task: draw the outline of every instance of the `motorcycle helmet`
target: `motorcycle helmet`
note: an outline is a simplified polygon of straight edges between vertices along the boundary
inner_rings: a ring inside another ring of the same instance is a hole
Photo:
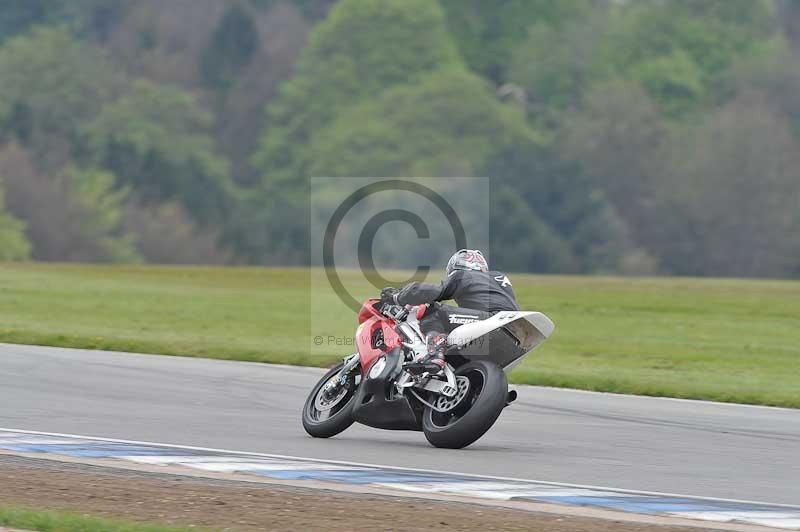
[[[454,270],[472,270],[485,272],[488,271],[488,263],[480,250],[475,250],[461,249],[451,256],[446,267],[446,275],[450,276]]]

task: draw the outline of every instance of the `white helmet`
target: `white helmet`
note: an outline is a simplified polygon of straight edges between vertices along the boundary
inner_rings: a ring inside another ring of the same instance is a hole
[[[448,262],[445,273],[449,276],[454,270],[472,270],[485,272],[488,271],[488,263],[480,250],[475,250],[461,249],[451,256]]]

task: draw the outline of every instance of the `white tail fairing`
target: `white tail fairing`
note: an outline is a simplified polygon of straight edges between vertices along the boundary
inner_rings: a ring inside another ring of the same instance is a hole
[[[448,336],[447,342],[449,346],[461,349],[469,346],[483,337],[494,331],[504,328],[517,342],[521,355],[508,363],[504,365],[506,370],[518,363],[524,355],[534,349],[551,335],[555,327],[554,323],[543,313],[531,311],[502,311],[486,319],[462,325],[454,329]]]

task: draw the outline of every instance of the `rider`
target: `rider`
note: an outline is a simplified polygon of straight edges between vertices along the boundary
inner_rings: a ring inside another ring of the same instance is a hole
[[[420,362],[427,366],[435,365],[439,370],[445,366],[446,334],[460,325],[488,318],[497,312],[519,310],[510,280],[505,274],[497,271],[489,271],[488,264],[480,250],[460,249],[449,259],[446,269],[446,276],[439,285],[415,282],[411,282],[399,290],[391,287],[384,288],[381,293],[381,300],[384,304],[407,305],[417,305],[430,304],[420,323],[422,332],[426,333],[428,342],[428,356]],[[443,305],[437,302],[453,299],[458,306]]]

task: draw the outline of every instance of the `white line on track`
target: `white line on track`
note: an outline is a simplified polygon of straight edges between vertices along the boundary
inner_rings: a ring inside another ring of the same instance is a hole
[[[695,499],[699,500],[730,503],[760,505],[764,505],[795,510],[800,510],[800,506],[748,500],[709,497],[662,492],[658,492],[613,488],[608,487],[565,483],[508,477],[481,475],[429,469],[401,467],[357,462],[311,458],[286,455],[264,453],[172,444],[146,441],[118,439],[92,436],[15,429],[0,427],[0,431],[4,431],[51,437],[74,438],[104,442],[155,446],[167,448],[220,453],[228,453],[236,455],[304,461],[349,466],[376,468],[405,472],[451,475],[472,478],[479,480],[491,480],[530,483],[568,488],[594,490],[625,494]]]

